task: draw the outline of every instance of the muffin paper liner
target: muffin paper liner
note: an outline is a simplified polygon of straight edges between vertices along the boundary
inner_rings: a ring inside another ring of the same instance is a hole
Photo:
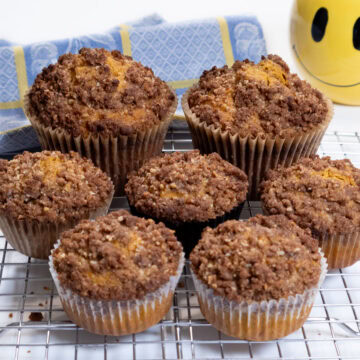
[[[331,100],[325,98],[329,109],[326,120],[317,128],[304,134],[300,134],[296,136],[287,138],[281,138],[280,136],[263,138],[259,136],[255,138],[248,137],[240,137],[240,135],[232,135],[227,131],[223,131],[213,125],[208,125],[200,120],[191,110],[188,104],[188,97],[190,93],[197,85],[192,86],[182,97],[182,107],[192,135],[194,148],[199,149],[202,154],[217,152],[226,160],[242,169],[248,175],[249,183],[249,189],[248,198],[251,200],[258,200],[259,196],[258,187],[265,174],[268,169],[273,169],[279,165],[288,166],[295,162],[301,157],[306,157],[316,153],[326,130],[333,116],[333,106]]]
[[[65,223],[60,223],[46,222],[42,223],[36,220],[22,219],[20,220],[14,219],[6,214],[0,215],[0,227],[6,239],[14,249],[27,256],[42,259],[48,259],[51,252],[51,250],[63,231],[68,230],[72,228],[83,219],[95,219],[96,217],[106,215],[110,205],[113,196],[112,192],[104,207],[103,206],[94,211],[90,212],[88,217],[79,219],[70,220]]]
[[[188,258],[192,250],[197,244],[201,237],[201,235],[204,229],[209,226],[209,227],[214,228],[225,221],[229,220],[234,219],[238,220],[244,205],[244,202],[235,207],[229,212],[210,220],[202,222],[195,221],[180,223],[180,224],[169,221],[168,220],[155,218],[138,211],[134,206],[130,205],[130,210],[132,214],[138,216],[148,218],[152,218],[156,222],[163,222],[165,226],[173,230],[175,230],[175,234],[178,240],[182,243],[186,258]]]
[[[124,195],[124,187],[128,173],[141,167],[146,160],[161,153],[165,137],[170,123],[177,107],[177,98],[175,92],[171,89],[175,96],[174,102],[159,124],[145,131],[134,134],[128,136],[122,135],[115,137],[89,134],[86,138],[80,135],[74,138],[67,130],[59,129],[54,129],[50,126],[46,127],[34,116],[30,115],[30,109],[28,93],[24,97],[24,112],[34,128],[37,134],[42,149],[53,150],[58,150],[64,153],[75,151],[81,155],[92,160],[94,164],[107,173],[114,183],[116,196]]]
[[[158,323],[164,317],[171,307],[174,291],[181,275],[184,264],[184,255],[182,252],[180,259],[176,275],[170,277],[169,281],[154,292],[148,294],[141,300],[116,301],[96,300],[81,296],[69,289],[65,288],[61,285],[56,271],[54,267],[52,255],[49,258],[50,271],[65,311],[72,322],[90,332],[103,335],[111,335],[115,336],[131,334],[143,331]],[[55,245],[55,249],[60,245],[60,241]]]
[[[317,233],[312,235],[319,240],[319,245],[324,254],[327,259],[329,269],[342,268],[352,265],[360,259],[360,231],[357,231],[344,234],[333,234],[325,233],[319,234]]]
[[[247,301],[237,302],[228,300],[224,297],[215,295],[213,290],[203,283],[191,270],[202,314],[210,324],[227,335],[246,340],[263,341],[271,340],[283,337],[295,331],[302,326],[309,315],[319,288],[324,280],[327,270],[327,261],[320,250],[322,256],[321,261],[321,273],[317,286],[305,291],[303,294],[299,294],[278,300],[274,300],[248,303]]]

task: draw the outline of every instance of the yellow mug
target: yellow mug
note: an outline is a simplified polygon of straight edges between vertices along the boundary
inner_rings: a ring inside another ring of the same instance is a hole
[[[295,0],[292,11],[290,35],[292,51],[302,75],[314,86],[331,98],[334,102],[351,105],[360,105],[360,0]]]

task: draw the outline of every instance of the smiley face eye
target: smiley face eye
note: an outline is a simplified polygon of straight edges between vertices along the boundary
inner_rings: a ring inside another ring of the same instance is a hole
[[[354,25],[353,32],[353,44],[355,48],[355,49],[360,50],[360,16],[355,23]]]
[[[322,7],[316,13],[313,20],[311,31],[312,36],[315,42],[320,42],[323,38],[325,34],[326,28],[328,21],[328,11],[326,8]]]

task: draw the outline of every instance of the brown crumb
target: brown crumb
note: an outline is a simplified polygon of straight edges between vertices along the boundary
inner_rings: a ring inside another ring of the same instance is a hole
[[[40,312],[31,312],[29,315],[29,319],[30,321],[41,322],[43,319],[44,318],[42,313]]]
[[[13,313],[9,313],[8,317],[11,318],[13,318]]]
[[[50,289],[49,287],[45,286],[42,288],[47,291],[51,290]]]
[[[319,280],[321,268],[320,262],[321,258],[318,247],[318,243],[311,235],[310,231],[302,229],[282,215],[274,216],[258,215],[246,221],[231,220],[219,225],[216,229],[206,228],[198,244],[190,255],[192,269],[199,279],[212,289],[216,294],[238,302],[245,301],[251,302],[284,298],[301,294],[306,290],[316,286]]]
[[[160,123],[173,105],[175,100],[175,95],[166,83],[154,75],[153,71],[116,50],[110,51],[103,49],[96,49],[82,48],[78,54],[67,53],[61,56],[56,64],[52,64],[42,70],[35,80],[29,93],[30,114],[35,116],[43,125],[68,131],[75,137],[79,135],[86,137],[92,133],[108,136],[130,135],[139,131],[143,131]]]
[[[175,223],[180,223],[193,221],[202,222],[222,216],[241,204],[246,198],[248,187],[247,175],[241,170],[223,159],[216,153],[202,156],[198,150],[184,152],[177,152],[153,158],[143,165],[138,171],[131,174],[125,189],[130,205],[134,207],[141,213],[154,218]]]
[[[359,231],[360,225],[360,169],[355,168],[349,159],[333,160],[328,157],[321,158],[317,156],[300,159],[297,163],[287,168],[279,167],[268,172],[266,179],[261,185],[263,207],[269,214],[282,214],[293,220],[302,228],[310,228],[316,238],[319,234],[328,233],[332,234],[338,233]]]
[[[167,229],[163,223],[156,224],[152,219],[145,219],[133,216],[124,210],[119,210],[102,217],[98,217],[95,221],[84,220],[73,229],[62,233],[60,246],[52,253],[54,266],[60,282],[65,288],[69,288],[81,296],[102,300],[126,300],[143,299],[146,295],[155,291],[169,281],[170,276],[176,275],[182,251],[181,244],[177,241],[173,230]]]
[[[89,217],[91,213],[106,204],[113,191],[113,184],[106,174],[96,167],[90,160],[83,158],[76,152],[65,154],[58,151],[43,151],[35,153],[25,152],[16,156],[8,162],[5,171],[0,171],[0,215],[5,213],[17,220],[34,220],[39,223],[47,222],[61,224]]]
[[[27,353],[31,353],[31,350],[27,350]]]
[[[43,307],[44,306],[43,303],[39,303],[38,306]]]
[[[228,131],[233,135],[238,134],[242,137],[270,136],[293,136],[301,132],[309,131],[317,127],[325,121],[329,110],[327,102],[319,91],[311,87],[307,82],[302,80],[295,74],[290,73],[289,68],[281,58],[275,55],[269,55],[257,64],[249,61],[236,61],[231,68],[225,66],[221,68],[214,67],[210,70],[203,73],[198,84],[191,91],[188,97],[188,103],[191,110],[200,120],[208,125],[213,125],[223,131]]]

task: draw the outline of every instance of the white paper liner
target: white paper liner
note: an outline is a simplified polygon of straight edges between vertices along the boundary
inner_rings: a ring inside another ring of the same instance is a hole
[[[177,107],[177,97],[174,90],[170,88],[174,95],[174,102],[159,124],[143,132],[139,132],[128,136],[122,135],[117,137],[96,135],[90,135],[86,138],[81,136],[73,137],[68,131],[61,129],[55,129],[43,125],[36,117],[31,115],[28,95],[31,89],[24,95],[24,111],[35,130],[42,148],[48,150],[58,150],[64,153],[71,151],[76,151],[82,156],[86,157],[92,160],[94,164],[108,174],[114,183],[116,196],[124,194],[124,187],[129,173],[140,168],[144,162],[154,156],[161,154],[164,140],[173,115]]]
[[[68,230],[72,228],[83,219],[94,219],[100,216],[106,215],[110,206],[113,196],[113,191],[105,204],[105,205],[89,213],[88,217],[69,220],[65,223],[44,222],[44,223],[34,220],[30,220],[24,219],[20,220],[14,219],[12,217],[5,214],[0,216],[0,227],[6,239],[13,248],[24,255],[41,259],[48,259],[51,250],[63,231]]]
[[[258,200],[259,196],[258,187],[268,169],[276,168],[278,165],[289,166],[295,162],[301,157],[306,157],[316,153],[326,130],[333,116],[333,106],[331,100],[325,98],[328,106],[328,115],[324,122],[317,128],[306,133],[299,133],[299,135],[290,138],[272,137],[263,137],[252,138],[248,136],[243,138],[238,135],[231,135],[228,131],[224,132],[212,125],[208,125],[200,120],[192,111],[188,104],[188,96],[197,85],[196,83],[192,88],[189,88],[182,98],[182,107],[192,135],[194,148],[199,149],[201,153],[206,154],[213,152],[219,153],[221,157],[240,168],[248,175],[249,183],[249,191],[248,196],[249,200]]]
[[[154,292],[146,295],[143,299],[139,300],[117,301],[95,300],[78,295],[70,289],[64,288],[59,281],[53,262],[53,257],[49,256],[49,263],[50,271],[65,311],[69,317],[74,323],[90,332],[103,335],[110,335],[117,336],[140,332],[156,324],[164,317],[171,307],[174,292],[182,272],[184,264],[184,253],[182,253],[180,259],[176,275],[170,277],[169,281]],[[60,239],[54,247],[54,251],[60,244]]]
[[[307,318],[313,305],[317,293],[325,277],[327,270],[327,263],[323,253],[319,250],[321,257],[321,272],[317,286],[305,291],[303,294],[299,294],[285,299],[248,303],[246,300],[240,303],[228,300],[224,297],[215,295],[213,290],[206,285],[191,271],[201,310],[208,322],[227,335],[247,340],[266,341],[275,339],[286,336],[301,327]]]
[[[360,231],[355,231],[344,234],[334,234],[326,233],[313,235],[319,240],[319,244],[324,254],[327,259],[329,269],[343,268],[352,265],[360,259]]]

